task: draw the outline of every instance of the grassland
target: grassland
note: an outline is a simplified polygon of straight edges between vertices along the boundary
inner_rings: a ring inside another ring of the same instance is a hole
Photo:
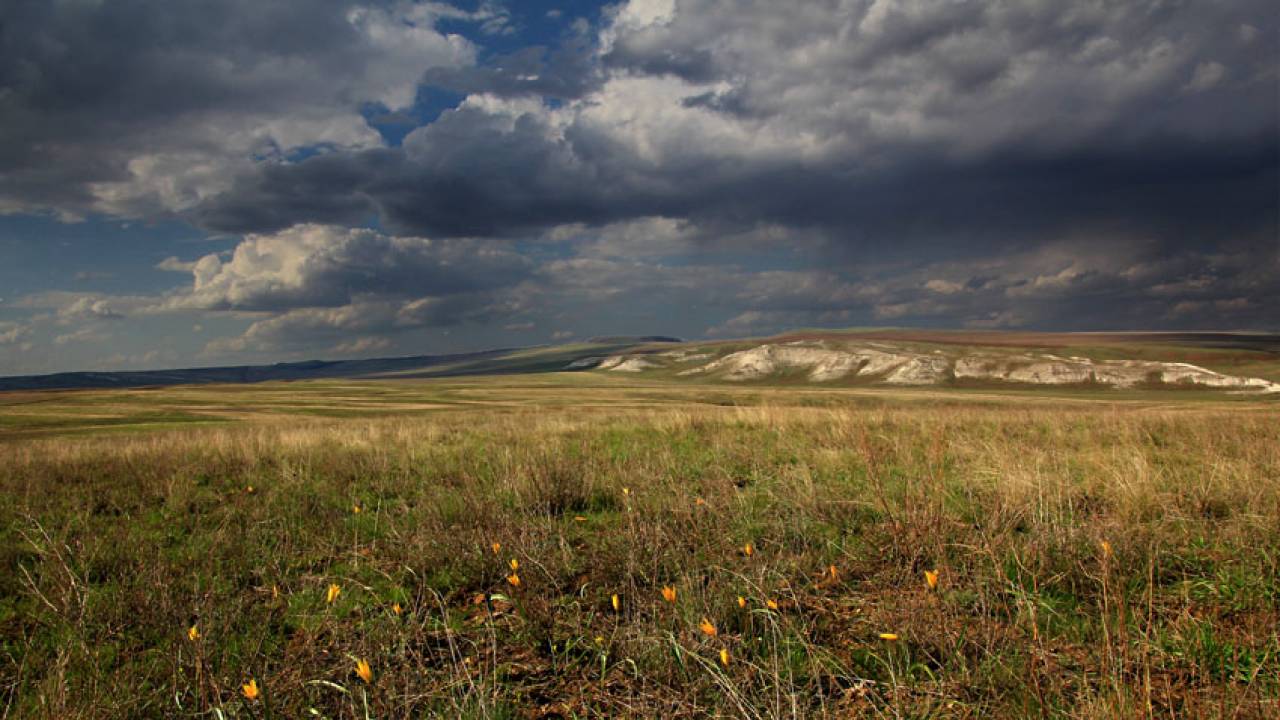
[[[379,718],[408,717],[1280,717],[1280,404],[1208,393],[1026,392],[694,385],[587,374],[535,376],[4,394],[0,396],[0,697],[4,717]],[[251,678],[261,693],[250,701],[241,689]],[[368,683],[354,672],[360,659],[372,670]]]

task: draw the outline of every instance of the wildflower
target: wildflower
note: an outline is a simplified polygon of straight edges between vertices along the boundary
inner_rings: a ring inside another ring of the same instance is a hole
[[[676,601],[677,593],[674,586],[664,586],[661,590],[661,594],[664,600],[669,603],[673,603]]]
[[[721,649],[719,654],[719,658],[722,665],[728,667],[730,660],[730,655],[728,649]]]
[[[277,584],[273,584],[271,591],[273,601],[279,600],[279,589]]]
[[[583,522],[587,521],[585,516],[578,515],[574,517],[574,521],[577,522]]]
[[[717,636],[718,632],[715,626],[708,618],[704,617],[700,623],[699,628],[703,633],[709,637]]]
[[[368,662],[362,658],[356,661],[355,672],[360,678],[367,685],[372,683],[373,675],[371,668]]]
[[[892,642],[899,640],[899,635],[895,633],[889,633],[880,633],[879,636],[880,639]]]
[[[1111,558],[1113,554],[1113,548],[1109,541],[1104,539],[1099,541],[1099,544],[1103,557],[1107,559]]]
[[[246,494],[253,494],[255,490],[253,486],[252,485],[248,485],[245,489]]]
[[[624,496],[628,496],[632,493],[629,487],[622,487],[622,492]]]
[[[704,499],[700,497],[696,498],[695,503],[698,506],[705,506],[706,503]]]
[[[595,644],[599,646],[603,646],[605,642],[604,636],[596,636],[594,639]]]
[[[833,582],[838,579],[838,571],[835,565],[831,564],[828,569],[828,572]]]
[[[341,593],[341,586],[335,583],[331,583],[328,588],[326,598],[326,603],[332,604]]]
[[[496,541],[492,543],[491,548],[494,555],[498,555],[501,549],[501,544]]]
[[[743,552],[745,556],[749,558],[753,556],[754,550],[752,543],[748,542],[743,547]]]
[[[192,625],[187,631],[187,635],[188,639],[192,642],[198,641],[202,637],[196,625]]]
[[[260,695],[260,691],[255,679],[251,678],[248,683],[242,685],[242,692],[245,698],[251,701],[256,700]]]
[[[358,514],[362,512],[362,507],[357,503],[352,505],[352,510],[353,514]]]
[[[398,616],[402,614],[403,610],[402,606],[397,602],[395,602],[392,607],[393,612]]]
[[[519,587],[521,584],[521,579],[517,573],[513,573],[506,578],[509,584],[513,587]]]
[[[517,558],[510,559],[508,564],[512,571],[517,571],[519,568],[519,563]]]
[[[738,607],[742,608],[746,608],[746,598],[740,595],[737,598]]]
[[[766,605],[768,609],[776,611],[779,607],[778,603],[772,599],[766,599]]]
[[[620,611],[620,598],[618,594],[613,594],[611,597],[611,604],[615,612]]]
[[[937,590],[939,574],[936,570],[932,571],[926,570],[924,572],[924,576],[927,586],[930,590]]]

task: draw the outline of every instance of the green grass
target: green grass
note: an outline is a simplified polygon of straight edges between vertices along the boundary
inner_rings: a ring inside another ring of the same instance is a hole
[[[1274,402],[1171,393],[1093,394],[694,385],[586,373],[422,381],[340,382],[9,395],[0,432],[0,707],[11,717],[879,717],[1269,717],[1280,710],[1280,415]],[[353,674],[356,658],[369,660],[376,677],[368,686]],[[252,677],[264,695],[248,702],[239,688]],[[937,569],[941,582],[928,589],[922,572]],[[717,627],[713,638],[698,629],[704,617]],[[667,584],[678,590],[672,605],[659,592]]]

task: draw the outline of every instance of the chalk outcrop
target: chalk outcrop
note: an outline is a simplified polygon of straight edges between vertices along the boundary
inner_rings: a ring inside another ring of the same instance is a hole
[[[1280,384],[1263,379],[1231,376],[1191,364],[1137,360],[1094,360],[1078,357],[1065,358],[1050,354],[1004,354],[937,350],[925,351],[879,343],[843,344],[836,348],[820,342],[799,341],[787,343],[771,343],[730,353],[700,365],[675,372],[679,376],[702,376],[736,382],[799,378],[815,384],[849,380],[905,386],[924,386],[973,382],[1055,386],[1090,385],[1120,388],[1165,386],[1211,388],[1245,392],[1280,393]],[[598,364],[601,369],[632,372],[667,366],[673,361],[683,364],[714,357],[704,349],[671,350],[651,360],[650,356],[614,356]]]

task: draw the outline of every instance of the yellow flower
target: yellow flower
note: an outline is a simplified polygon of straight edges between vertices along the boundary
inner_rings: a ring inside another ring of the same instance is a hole
[[[880,639],[892,642],[892,641],[896,641],[899,639],[899,635],[895,633],[880,633],[879,636]]]
[[[513,587],[519,587],[521,584],[521,579],[517,573],[513,573],[506,578],[509,584]]]
[[[398,616],[402,614],[403,610],[402,606],[397,602],[392,605],[393,612]]]
[[[624,496],[628,496],[632,493],[629,487],[622,487],[622,492]]]
[[[332,604],[341,593],[341,586],[335,583],[331,583],[328,588],[326,596],[326,603]]]
[[[272,593],[272,597],[273,601],[278,600],[279,598],[279,590],[278,585],[273,584],[271,591]]]
[[[620,611],[620,599],[618,594],[612,594],[611,599],[611,604],[615,612]]]
[[[929,589],[933,590],[937,589],[939,576],[936,570],[932,571],[926,570],[924,573],[926,583]]]
[[[192,625],[187,632],[187,636],[190,641],[194,642],[200,639],[201,635],[196,625]]]
[[[253,494],[254,492],[254,487],[251,485],[247,486],[246,486],[245,490],[246,494]]]
[[[496,541],[492,543],[491,548],[494,555],[498,555],[501,549],[501,544]]]
[[[779,607],[777,602],[771,599],[766,599],[766,605],[768,609],[776,611]]]
[[[677,597],[677,593],[674,586],[664,586],[661,590],[661,594],[664,600],[669,603],[674,603]]]
[[[596,636],[594,639],[595,644],[602,647],[605,643],[605,638],[602,636]]]
[[[245,698],[251,701],[256,700],[260,695],[260,691],[255,679],[251,678],[248,683],[242,685],[242,692]]]
[[[373,674],[369,664],[365,659],[360,659],[356,661],[355,672],[365,684],[371,684],[373,679]]]
[[[1113,548],[1109,541],[1105,540],[1100,540],[1099,544],[1103,557],[1109,559],[1113,554]]]
[[[730,661],[730,655],[728,649],[720,649],[719,657],[721,664],[727,667]]]
[[[716,636],[718,631],[713,623],[708,618],[704,617],[699,624],[699,629],[706,635],[710,637]]]
[[[515,558],[510,559],[508,564],[512,571],[517,571],[519,568],[519,561]]]
[[[574,521],[577,522],[583,522],[587,521],[585,516],[578,515],[574,517]]]
[[[838,579],[838,571],[835,565],[831,564],[828,569],[828,572],[833,582]]]
[[[700,497],[696,498],[695,503],[698,506],[704,506],[706,503],[704,499]]]
[[[746,557],[752,557],[754,553],[754,549],[752,543],[747,542],[743,547],[743,552]]]
[[[741,608],[746,608],[746,599],[742,596],[738,596],[737,599],[738,606]]]
[[[358,514],[362,512],[361,506],[357,503],[352,505],[352,511],[354,514]]]

